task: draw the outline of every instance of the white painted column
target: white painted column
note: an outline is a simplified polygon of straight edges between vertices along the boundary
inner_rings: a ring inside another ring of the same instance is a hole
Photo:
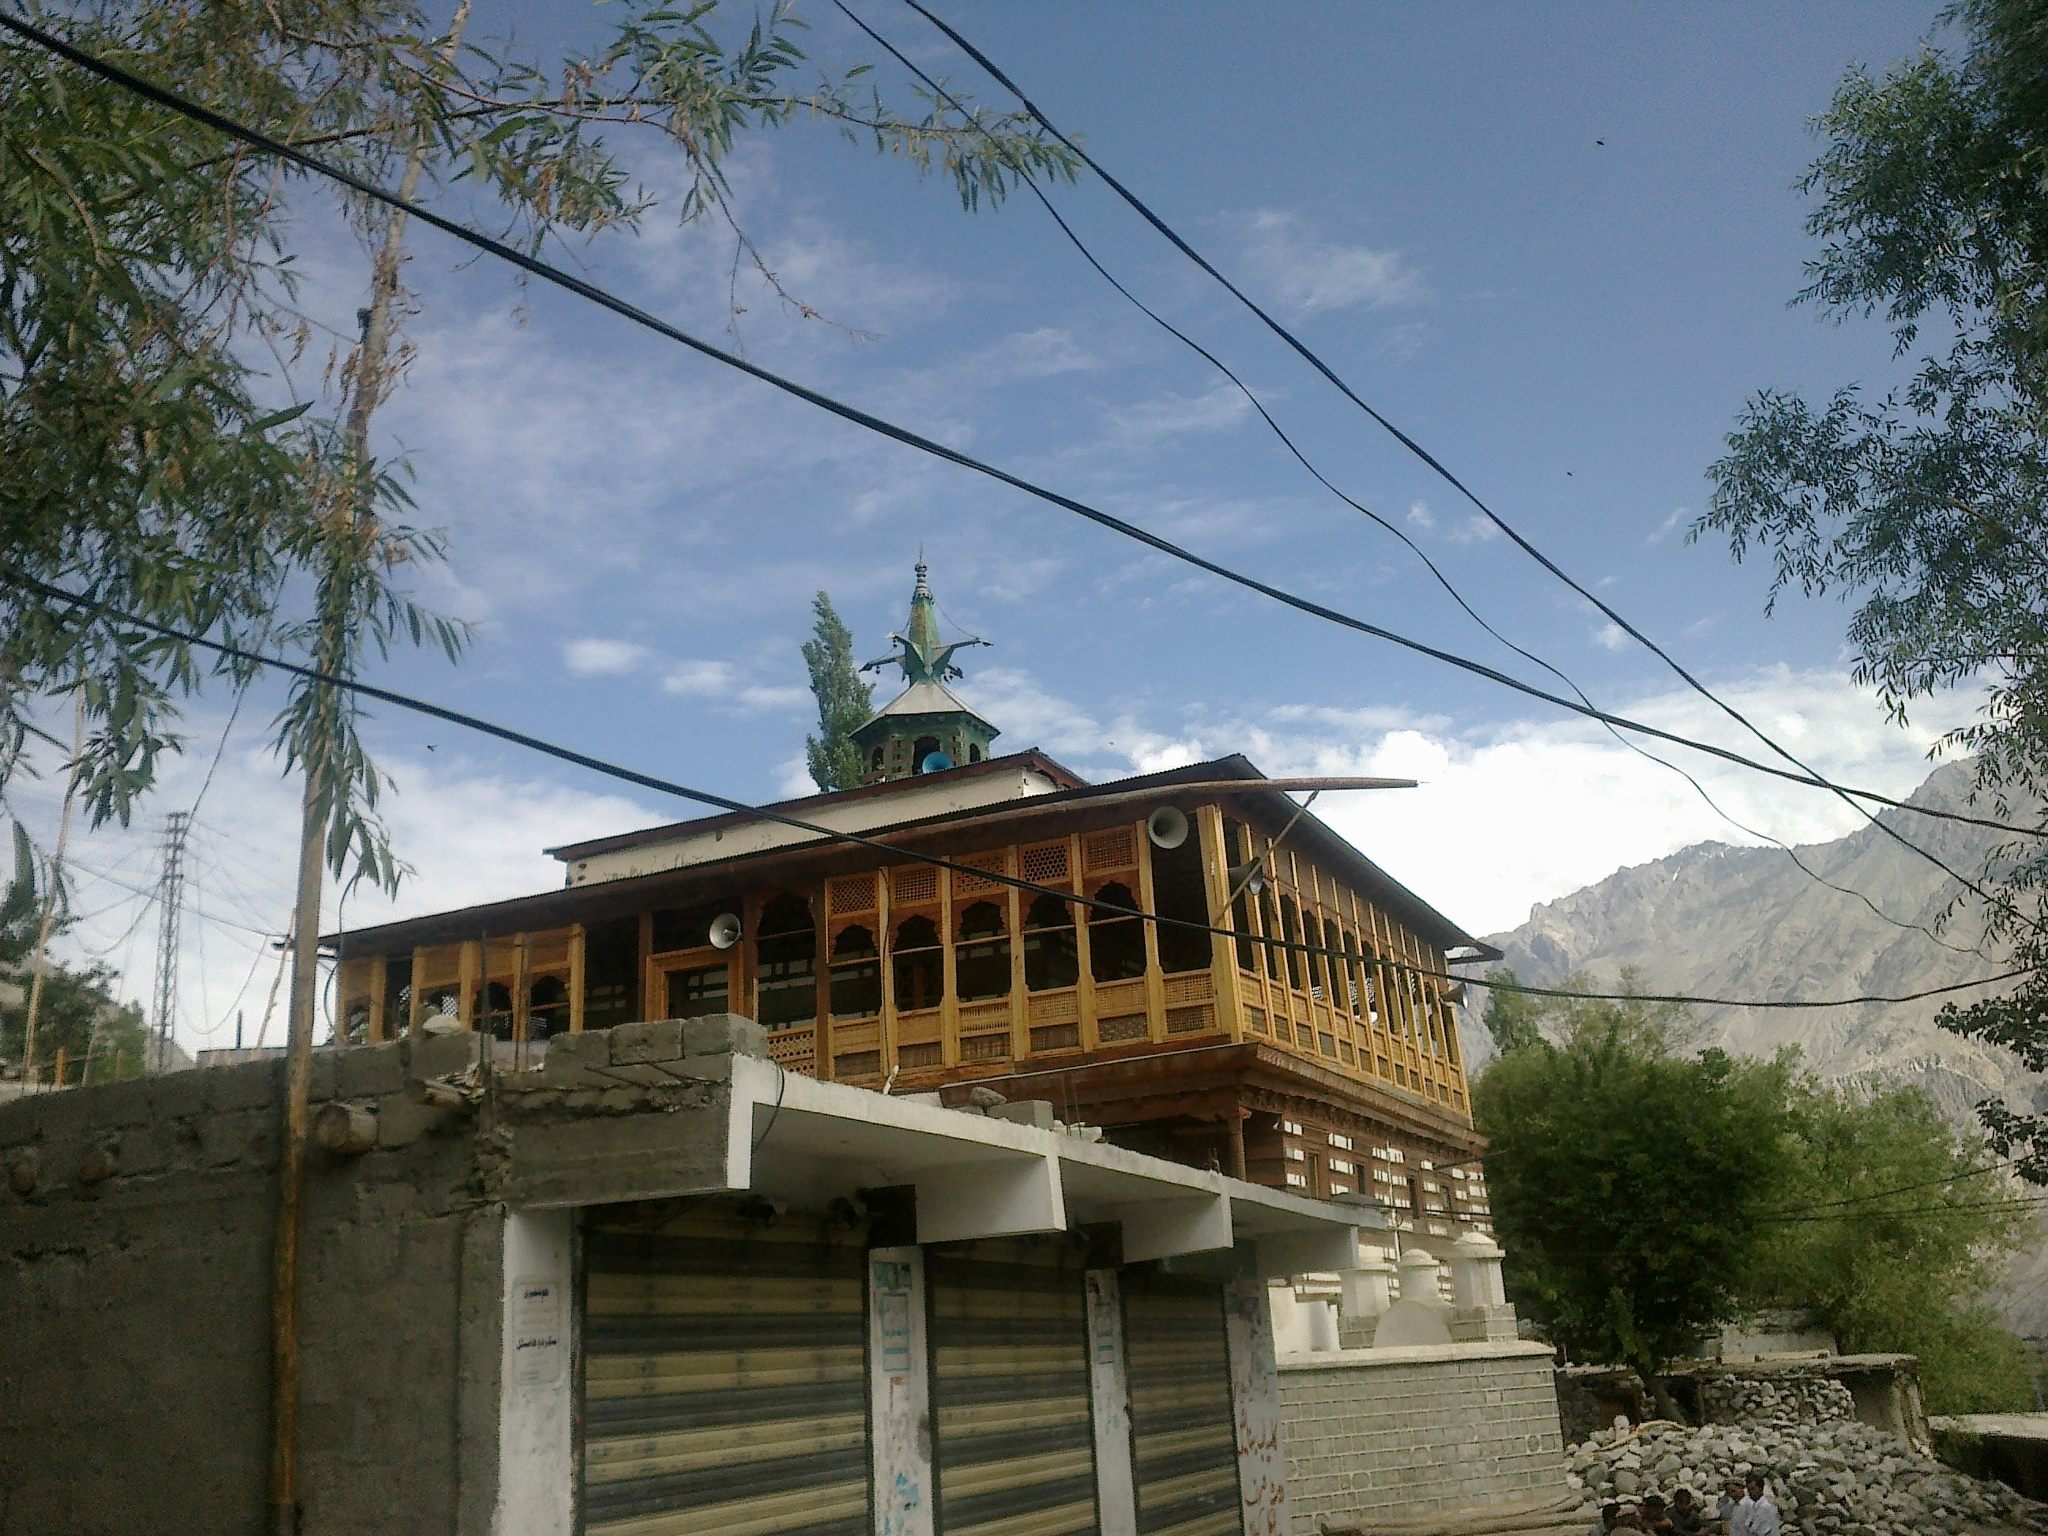
[[[573,1209],[507,1213],[504,1232],[504,1277],[498,1491],[492,1526],[493,1536],[569,1536],[573,1529],[576,1474],[573,1457],[574,1387],[571,1310]]]
[[[927,1346],[924,1259],[921,1247],[872,1248],[868,1255],[868,1338],[873,1506],[877,1536],[932,1536],[932,1440],[929,1400],[929,1354]]]
[[[1245,1536],[1290,1536],[1285,1453],[1281,1440],[1281,1417],[1272,1323],[1264,1281],[1237,1282],[1226,1289],[1226,1321]]]
[[[1092,1269],[1086,1273],[1086,1296],[1099,1530],[1102,1536],[1136,1536],[1134,1474],[1127,1363],[1119,1274],[1116,1269]]]

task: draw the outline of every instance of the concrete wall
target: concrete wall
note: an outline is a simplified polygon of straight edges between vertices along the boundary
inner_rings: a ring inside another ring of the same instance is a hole
[[[282,1063],[261,1062],[46,1095],[0,1107],[0,1360],[0,1530],[56,1535],[147,1530],[158,1536],[266,1529],[271,1431],[271,1316]],[[495,1481],[504,1274],[503,1209],[482,1188],[474,1114],[429,1104],[420,1079],[474,1059],[471,1041],[421,1041],[357,1049],[316,1057],[315,1103],[342,1096],[377,1111],[378,1145],[353,1158],[313,1149],[303,1190],[300,1487],[304,1531],[487,1532]]]
[[[1314,1533],[1319,1518],[1405,1517],[1476,1505],[1525,1503],[1563,1489],[1564,1466],[1549,1346],[1524,1342],[1337,1351],[1279,1358],[1282,1416],[1295,1533]]]

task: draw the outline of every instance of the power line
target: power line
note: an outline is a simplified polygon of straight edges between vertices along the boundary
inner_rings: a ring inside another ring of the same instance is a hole
[[[2015,1167],[2027,1159],[2023,1158],[2008,1158],[1992,1164],[1938,1177],[1895,1186],[1886,1189],[1793,1207],[1768,1213],[1774,1215],[1804,1214],[1827,1209],[1862,1204],[1928,1188],[1944,1186],[1985,1176]]]
[[[2048,1196],[2024,1196],[2016,1195],[1978,1202],[1951,1202],[1913,1207],[1864,1207],[1819,1213],[1782,1215],[1760,1214],[1750,1219],[1757,1222],[1798,1224],[1834,1220],[1934,1215],[1962,1211],[2018,1212],[2048,1207]]]
[[[105,61],[17,17],[0,12],[0,24],[83,68],[162,106],[351,189],[651,331],[855,425],[1008,486],[1233,584],[1303,613],[1403,648],[1582,717],[1697,751],[1778,778],[1924,816],[2033,837],[2048,837],[2048,831],[1908,802],[1879,792],[1841,786],[1809,769],[1795,771],[1566,698],[1494,668],[1324,605],[1222,564],[1093,505],[1051,489],[760,366],[685,331],[611,292],[365,179],[286,144]],[[1997,901],[1959,875],[1954,878],[1995,906]]]
[[[925,86],[935,99],[956,111],[1008,161],[1012,172],[1033,196],[1071,246],[1111,288],[1159,328],[1215,368],[1241,394],[1291,456],[1326,490],[1389,534],[1409,550],[1464,613],[1496,642],[1557,678],[1589,709],[1595,708],[1585,689],[1557,665],[1511,640],[1475,609],[1437,563],[1403,528],[1341,489],[1311,460],[1238,373],[1214,353],[1152,308],[1108,269],[1057,208],[1026,165],[1017,160],[1002,141],[940,83],[840,0],[831,0],[837,10]],[[1699,780],[1682,767],[1628,738],[1612,724],[1601,723],[1623,747],[1681,777],[1716,815],[1739,831],[1780,848],[1798,870],[1819,884],[1861,902],[1878,919],[1906,931],[1917,932],[1944,949],[1989,960],[1980,948],[1950,944],[1926,925],[1891,916],[1863,892],[1825,878],[1807,864],[1789,842],[1745,824],[1723,809]]]
[[[1009,91],[1033,119],[1099,177],[1142,218],[1256,316],[1272,332],[1381,427],[1462,495],[1526,554],[1657,657],[1684,682],[1783,759],[1819,781],[1818,773],[1706,686],[1657,643],[1553,561],[1495,511],[1433,454],[1363,399],[1316,354],[1231,281],[1128,188],[1057,127],[995,62],[917,0],[904,0]],[[1887,836],[1929,862],[1990,905],[2039,931],[2048,931],[2048,926],[1990,893],[1949,866],[1940,856],[1917,844],[1867,810],[1839,785],[1827,784],[1829,790]]]
[[[6,578],[92,613],[204,648],[226,659],[269,668],[447,722],[627,783],[838,842],[1056,899],[1076,907],[1190,932],[1252,942],[1265,948],[1373,965],[1386,971],[1531,995],[1590,1000],[1671,1003],[1792,1010],[1909,1002],[1990,985],[2031,974],[2028,968],[1898,995],[1869,995],[1829,1000],[1752,1000],[1652,993],[1579,991],[1470,977],[1377,954],[1354,954],[1347,950],[1152,913],[906,847],[866,834],[824,826],[767,806],[759,806],[648,774],[477,716],[394,690],[260,653],[101,604],[17,573]],[[1246,780],[1246,790],[1257,790],[1260,781]],[[1161,795],[1171,793],[1173,785],[1160,785]]]

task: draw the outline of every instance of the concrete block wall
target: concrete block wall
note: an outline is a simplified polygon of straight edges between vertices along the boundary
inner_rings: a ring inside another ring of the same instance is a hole
[[[1565,1466],[1549,1347],[1515,1342],[1320,1352],[1279,1358],[1283,1441],[1287,1453],[1294,1532],[1304,1536],[1319,1530],[1318,1520],[1347,1521],[1369,1516],[1395,1519],[1476,1505],[1526,1503],[1563,1491]]]
[[[563,1037],[536,1071],[495,1073],[477,1035],[430,1036],[315,1053],[310,1094],[314,1122],[336,1100],[369,1114],[374,1144],[351,1154],[310,1147],[302,1190],[299,1482],[302,1536],[381,1531],[487,1536],[497,1497],[508,1208],[571,1206],[726,1186],[731,1056],[765,1052],[758,1026],[741,1018],[645,1023]],[[0,1534],[201,1536],[270,1529],[271,1324],[284,1063],[276,1058],[0,1102]]]
[[[272,1060],[37,1096],[0,1107],[0,1531],[66,1536],[146,1530],[161,1536],[269,1529],[272,1288],[283,1063]],[[484,1532],[495,1475],[503,1216],[476,1188],[475,1114],[429,1106],[419,1078],[463,1063],[413,1061],[410,1042],[319,1054],[313,1103],[341,1096],[377,1110],[381,1144],[356,1158],[310,1150],[302,1227],[300,1485],[304,1531]]]

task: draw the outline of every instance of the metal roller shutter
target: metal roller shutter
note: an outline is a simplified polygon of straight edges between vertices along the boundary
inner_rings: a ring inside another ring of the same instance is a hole
[[[1243,1527],[1235,1427],[1222,1288],[1212,1281],[1127,1270],[1123,1279],[1138,1529],[1142,1536],[1237,1536]]]
[[[1082,1263],[1065,1241],[999,1241],[928,1252],[937,1531],[943,1536],[1065,1536],[1097,1530],[1096,1494]]]
[[[727,1210],[699,1208],[652,1229],[593,1221],[585,1235],[584,1398],[581,1528],[588,1536],[781,1536],[863,1536],[870,1508],[862,1233],[790,1218],[773,1227],[744,1224]]]

